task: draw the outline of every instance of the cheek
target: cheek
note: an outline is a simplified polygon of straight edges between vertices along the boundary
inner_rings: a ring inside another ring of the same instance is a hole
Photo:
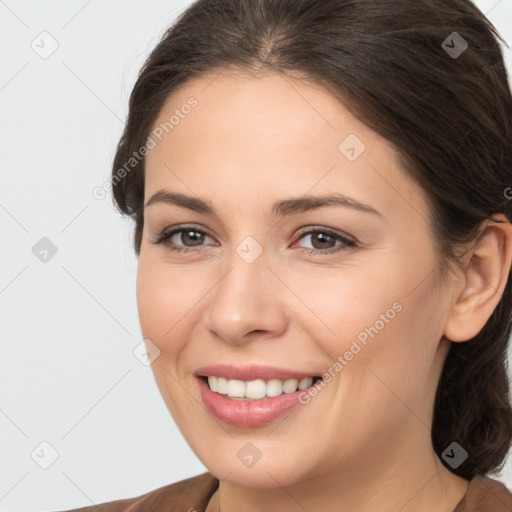
[[[358,339],[363,343],[371,337],[367,329],[375,330],[372,326],[376,325],[379,334],[387,330],[389,325],[395,322],[400,315],[399,293],[396,280],[393,289],[382,279],[382,275],[387,275],[391,270],[384,271],[376,266],[370,271],[366,271],[354,264],[336,268],[319,268],[285,274],[283,280],[290,285],[293,294],[287,294],[288,307],[293,306],[295,312],[294,319],[301,324],[303,328],[309,331],[311,339],[320,341],[328,353],[335,357],[342,351],[347,350],[352,339]]]
[[[325,269],[303,275],[294,281],[291,273],[287,281],[301,301],[302,315],[295,315],[302,327],[329,357],[333,365],[340,355],[346,361],[341,372],[356,385],[363,385],[363,379],[377,380],[379,376],[394,389],[402,388],[412,393],[416,382],[422,382],[432,363],[442,331],[442,319],[439,315],[442,299],[433,289],[431,281],[427,279],[415,289],[415,266],[409,262],[409,266],[395,264],[376,267],[366,272],[353,268],[333,269],[330,274],[325,274]],[[374,369],[375,375],[365,370]]]
[[[180,325],[180,319],[184,318],[197,296],[197,280],[194,278],[194,287],[185,284],[187,280],[190,284],[190,277],[186,278],[185,273],[174,270],[165,269],[161,263],[140,257],[137,273],[137,303],[140,323],[143,336],[150,339],[164,352],[175,349],[168,341],[177,339],[175,332]]]
[[[360,397],[352,403],[354,408],[362,408],[361,398],[365,397],[368,407],[378,415],[398,418],[404,415],[408,416],[411,408],[427,421],[426,401],[422,399],[426,389],[430,389],[430,379],[434,378],[433,366],[442,330],[437,303],[432,290],[426,288],[407,295],[411,289],[405,285],[406,291],[391,304],[392,299],[386,299],[385,294],[379,299],[374,296],[374,301],[363,316],[359,317],[360,322],[354,323],[354,318],[347,317],[347,322],[351,329],[351,334],[344,343],[344,347],[349,346],[347,354],[351,359],[344,371],[344,375],[354,397]],[[354,355],[349,355],[354,351],[359,351]]]
[[[154,361],[159,363],[155,368],[167,363],[167,369],[173,373],[177,371],[177,367],[182,352],[186,349],[188,343],[194,335],[193,330],[199,327],[209,295],[218,279],[219,274],[206,267],[193,269],[168,265],[160,259],[144,254],[141,250],[137,272],[137,301],[139,320],[143,336],[151,340],[159,348],[162,357]]]
[[[139,320],[143,337],[152,341],[160,349],[160,354],[150,366],[160,392],[172,416],[178,425],[187,417],[187,407],[191,402],[183,392],[182,384],[176,384],[181,379],[180,366],[182,362],[182,355],[194,326],[193,307],[198,301],[197,279],[182,271],[168,268],[160,262],[145,256],[141,251],[137,272],[137,281],[136,285]]]

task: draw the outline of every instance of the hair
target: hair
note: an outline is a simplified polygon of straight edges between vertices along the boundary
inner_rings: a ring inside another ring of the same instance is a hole
[[[144,157],[119,181],[120,170],[145,143],[166,99],[190,79],[229,69],[250,73],[271,72],[300,76],[322,85],[339,98],[356,117],[395,146],[405,173],[421,186],[429,201],[431,226],[443,277],[453,262],[460,266],[460,256],[456,250],[477,239],[483,225],[499,213],[512,222],[512,202],[506,192],[512,184],[512,98],[499,42],[504,40],[483,13],[468,0],[197,0],[181,13],[144,62],[130,96],[128,118],[113,161],[112,176],[113,199],[118,210],[135,221],[134,248],[139,256],[144,220]],[[466,479],[501,470],[512,442],[512,415],[507,368],[507,349],[512,325],[512,288],[510,274],[499,303],[483,328],[472,340],[451,344],[436,391],[431,436],[435,452],[450,471]],[[468,457],[457,469],[446,464],[441,454],[454,440],[468,452]],[[449,55],[445,40],[454,46],[453,32],[457,32],[469,46],[458,56]]]

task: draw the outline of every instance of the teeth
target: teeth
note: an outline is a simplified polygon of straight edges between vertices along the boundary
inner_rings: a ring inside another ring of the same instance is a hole
[[[260,399],[266,396],[267,388],[266,384],[262,379],[246,382],[245,383],[245,390],[244,397],[249,398],[256,399]],[[237,382],[242,382],[241,380]]]
[[[215,377],[208,377],[208,383],[211,390],[217,392],[218,390],[218,379]]]
[[[224,378],[218,378],[217,381],[217,392],[220,394],[226,394],[228,393],[227,380]]]
[[[250,381],[245,381],[233,379],[226,379],[221,377],[209,376],[208,383],[211,390],[234,399],[244,399],[255,400],[260,399],[266,396],[271,397],[279,396],[283,393],[291,393],[308,388],[313,384],[313,379],[310,377],[299,379],[289,379],[284,381],[277,379],[271,379],[266,382],[261,379]]]
[[[233,397],[243,398],[245,395],[246,390],[245,389],[245,384],[243,381],[237,380],[228,380],[227,386],[228,392],[228,396]]]

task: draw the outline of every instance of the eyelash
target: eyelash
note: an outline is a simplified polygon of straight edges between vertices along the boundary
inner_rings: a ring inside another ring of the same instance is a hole
[[[300,240],[306,236],[316,233],[321,233],[329,236],[342,243],[342,244],[323,250],[300,247],[301,250],[311,255],[328,254],[347,249],[356,245],[355,241],[331,230],[326,228],[312,229],[300,232],[297,241]],[[165,231],[149,242],[155,244],[162,244],[172,237],[174,234],[186,231],[192,231],[199,234],[209,236],[212,238],[210,234],[193,226],[182,226],[182,227],[174,229],[170,231]],[[198,252],[198,250],[191,247],[181,247],[170,244],[166,244],[169,249],[176,252]],[[205,247],[203,246],[195,246],[198,247]]]

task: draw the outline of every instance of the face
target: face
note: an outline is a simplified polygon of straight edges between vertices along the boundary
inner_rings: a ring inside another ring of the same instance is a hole
[[[206,76],[189,81],[168,99],[153,127],[167,122],[167,131],[156,130],[146,162],[144,223],[137,278],[137,296],[142,335],[160,351],[151,367],[165,403],[191,448],[214,476],[247,486],[289,485],[336,471],[366,471],[377,462],[429,441],[433,398],[447,349],[442,338],[449,293],[436,287],[437,263],[425,194],[400,167],[394,147],[351,115],[344,105],[320,85],[274,74],[248,77],[234,72]]]

